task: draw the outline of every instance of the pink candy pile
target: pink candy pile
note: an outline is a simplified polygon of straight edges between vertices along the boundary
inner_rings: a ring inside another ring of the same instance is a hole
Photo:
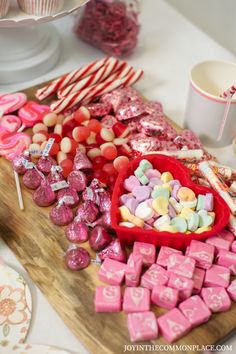
[[[137,45],[139,29],[137,9],[127,4],[131,1],[123,0],[119,1],[115,0],[91,0],[86,6],[82,15],[78,20],[74,28],[75,33],[83,40],[99,48],[107,53],[118,57],[123,56],[130,55]]]
[[[224,230],[218,234],[207,239],[205,243],[193,240],[184,255],[178,250],[163,246],[161,247],[157,256],[155,246],[147,243],[135,242],[127,263],[123,263],[116,260],[107,258],[100,267],[98,276],[101,281],[110,285],[97,285],[94,302],[96,312],[118,312],[122,310],[128,314],[128,326],[131,342],[156,339],[159,332],[169,342],[174,342],[186,334],[192,329],[208,321],[213,313],[221,312],[229,310],[231,306],[231,300],[236,302],[236,279],[231,281],[231,275],[236,275],[236,242],[233,235],[228,231]],[[157,306],[169,310],[164,314],[157,318],[150,306]],[[125,281],[126,287],[122,297],[121,285]]]

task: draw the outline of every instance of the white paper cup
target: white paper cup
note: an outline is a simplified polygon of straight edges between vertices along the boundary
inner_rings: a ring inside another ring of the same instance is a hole
[[[205,61],[194,66],[191,71],[190,76],[190,85],[189,92],[185,114],[185,126],[189,129],[193,130],[200,138],[204,145],[211,147],[220,147],[225,146],[231,143],[233,138],[236,134],[236,98],[232,98],[227,120],[221,140],[217,142],[217,138],[223,118],[227,100],[218,96],[221,94],[231,86],[236,83],[236,64],[222,61]]]

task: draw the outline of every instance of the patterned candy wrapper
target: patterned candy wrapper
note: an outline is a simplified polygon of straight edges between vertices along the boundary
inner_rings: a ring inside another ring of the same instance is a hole
[[[159,150],[160,145],[157,139],[153,137],[148,137],[137,135],[137,137],[134,136],[130,141],[130,145],[133,151],[135,152],[144,153],[152,151]]]
[[[116,118],[120,121],[122,121],[130,119],[135,118],[145,113],[145,104],[139,100],[134,100],[120,105],[116,112]]]

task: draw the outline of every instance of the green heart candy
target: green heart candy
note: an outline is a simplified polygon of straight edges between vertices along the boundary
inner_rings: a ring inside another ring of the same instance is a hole
[[[178,232],[185,233],[187,230],[187,223],[185,219],[182,217],[178,216],[174,218],[173,218],[170,223],[170,225],[175,227]]]
[[[159,187],[152,191],[151,197],[154,199],[159,196],[162,196],[168,199],[169,199],[170,195],[170,191],[166,188]]]
[[[195,212],[191,212],[193,213],[190,213],[187,219],[188,230],[193,232],[196,231],[199,225],[199,215]]]
[[[148,160],[144,159],[140,162],[139,167],[144,171],[142,172],[146,172],[146,170],[154,168],[153,167],[152,165]]]
[[[212,225],[214,221],[212,216],[208,214],[206,210],[201,210],[198,212],[199,218],[199,227],[207,227]]]

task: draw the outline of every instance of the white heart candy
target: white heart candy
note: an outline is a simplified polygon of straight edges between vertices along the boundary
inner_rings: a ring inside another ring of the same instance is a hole
[[[147,202],[143,202],[139,204],[135,211],[135,216],[145,221],[146,221],[152,218],[154,214],[154,213],[153,209],[148,206]]]

